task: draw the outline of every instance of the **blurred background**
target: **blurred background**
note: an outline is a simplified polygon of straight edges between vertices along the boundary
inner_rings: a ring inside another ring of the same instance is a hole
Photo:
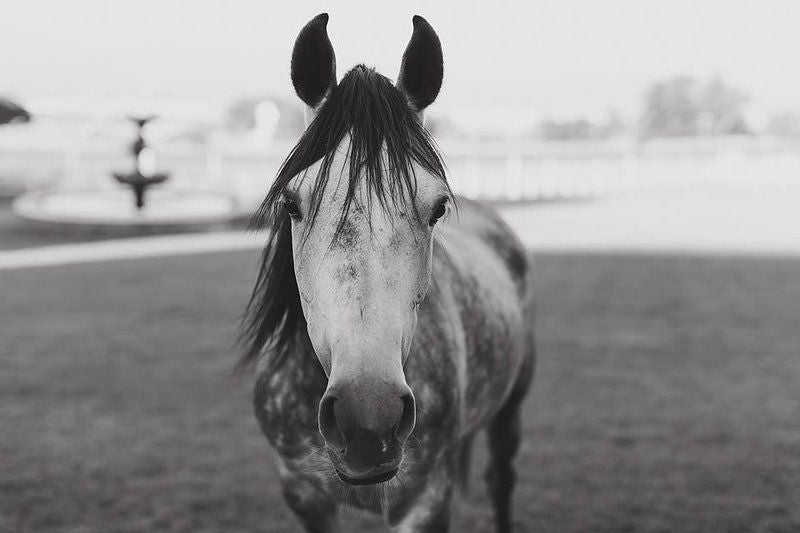
[[[544,245],[646,245],[732,248],[799,248],[795,233],[776,228],[775,221],[796,211],[783,190],[795,197],[800,164],[800,66],[792,57],[800,44],[793,2],[705,2],[511,2],[496,6],[470,1],[461,6],[352,3],[335,9],[329,28],[336,50],[340,74],[361,61],[394,78],[410,32],[410,15],[420,11],[433,21],[445,45],[446,79],[436,106],[429,111],[428,122],[446,157],[454,190],[472,197],[511,202],[585,198],[617,199],[625,195],[658,192],[614,208],[612,218],[595,206],[563,210],[568,231],[554,229],[535,236]],[[206,0],[191,3],[86,1],[80,3],[6,2],[2,11],[9,23],[0,36],[4,56],[0,127],[0,196],[7,199],[33,190],[93,190],[95,195],[33,195],[16,210],[28,219],[104,225],[127,208],[110,173],[129,166],[135,129],[126,116],[158,116],[145,129],[149,172],[170,172],[167,189],[220,191],[225,198],[183,198],[181,209],[224,223],[251,210],[260,200],[272,176],[303,128],[303,114],[288,77],[288,60],[299,23],[327,7],[303,2],[279,6],[258,2],[225,3]],[[739,191],[757,191],[743,216]],[[513,210],[521,225],[533,224],[524,212]],[[9,201],[4,220],[13,225]],[[607,226],[599,236],[595,218]],[[662,197],[670,192],[669,211]]]
[[[108,0],[4,0],[0,10],[0,280],[0,529],[12,531],[285,530],[296,526],[281,500],[266,445],[250,413],[247,377],[231,378],[237,320],[254,279],[259,236],[242,231],[305,124],[288,76],[295,34],[314,15],[326,11],[340,75],[362,62],[395,79],[415,14],[424,15],[440,35],[445,55],[445,82],[426,122],[443,152],[454,191],[493,203],[535,255],[539,271],[541,368],[529,406],[528,435],[521,457],[518,531],[798,531],[800,523],[800,174],[800,5],[790,0],[423,2],[311,2]],[[484,531],[491,522],[483,491],[473,489],[460,509],[460,530]],[[143,206],[134,205],[135,181],[145,186]],[[130,119],[154,116],[140,131]],[[378,527],[367,517],[357,516],[361,527]]]

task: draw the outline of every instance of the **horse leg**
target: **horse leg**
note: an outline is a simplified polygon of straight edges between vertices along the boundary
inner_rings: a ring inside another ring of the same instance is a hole
[[[514,458],[518,451],[521,438],[520,408],[532,378],[533,366],[532,356],[525,364],[510,395],[487,429],[487,435],[490,458],[485,475],[494,509],[496,529],[497,533],[510,533],[512,529],[511,505],[516,476],[513,464]]]
[[[288,505],[300,520],[307,533],[333,533],[338,531],[338,525],[336,504],[324,493],[314,480],[301,475],[290,475],[282,478],[282,489],[284,497]]]

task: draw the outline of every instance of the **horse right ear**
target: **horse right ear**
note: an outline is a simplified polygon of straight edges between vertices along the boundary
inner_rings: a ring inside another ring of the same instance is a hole
[[[318,109],[330,92],[336,85],[336,64],[334,51],[328,36],[326,27],[329,19],[327,12],[315,17],[305,25],[298,35],[293,50],[291,62],[291,78],[296,94],[310,108],[311,113]]]

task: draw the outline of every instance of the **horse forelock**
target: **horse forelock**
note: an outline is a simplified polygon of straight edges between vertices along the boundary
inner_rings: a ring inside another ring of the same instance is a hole
[[[278,357],[286,351],[298,332],[304,333],[305,325],[293,267],[291,226],[287,215],[282,208],[282,197],[291,190],[294,178],[312,179],[306,225],[309,230],[316,220],[337,154],[346,153],[341,175],[347,180],[344,198],[332,244],[346,237],[348,215],[354,209],[370,212],[373,198],[385,213],[420,216],[416,201],[417,169],[421,169],[443,183],[449,192],[444,164],[438,149],[417,115],[408,105],[406,97],[385,77],[359,64],[346,74],[339,85],[333,89],[311,123],[280,167],[276,178],[251,222],[252,227],[270,229],[270,234],[262,254],[258,277],[245,313],[241,338],[247,346],[240,363],[246,365],[260,358],[263,353],[270,352],[272,357]]]

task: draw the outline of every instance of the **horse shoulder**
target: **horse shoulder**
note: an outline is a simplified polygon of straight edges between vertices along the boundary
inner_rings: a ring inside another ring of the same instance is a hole
[[[513,386],[527,353],[531,326],[529,313],[530,269],[525,257],[524,249],[508,226],[489,208],[473,202],[461,203],[459,216],[443,233],[437,260],[436,249],[434,268],[450,271],[450,288],[457,302],[464,342],[465,390],[464,432],[469,432],[483,425],[496,412]]]
[[[525,248],[513,230],[499,215],[495,209],[483,203],[461,197],[458,201],[460,211],[464,215],[459,217],[459,230],[478,239],[504,264],[507,273],[518,287],[520,295],[524,297],[528,296],[532,268]]]
[[[466,386],[466,351],[462,321],[457,302],[451,290],[451,283],[446,272],[434,272],[429,291],[419,311],[416,329],[406,369],[407,380],[414,392],[417,403],[417,433],[421,433],[420,428],[435,428],[440,434],[457,432],[462,408],[463,392]]]

